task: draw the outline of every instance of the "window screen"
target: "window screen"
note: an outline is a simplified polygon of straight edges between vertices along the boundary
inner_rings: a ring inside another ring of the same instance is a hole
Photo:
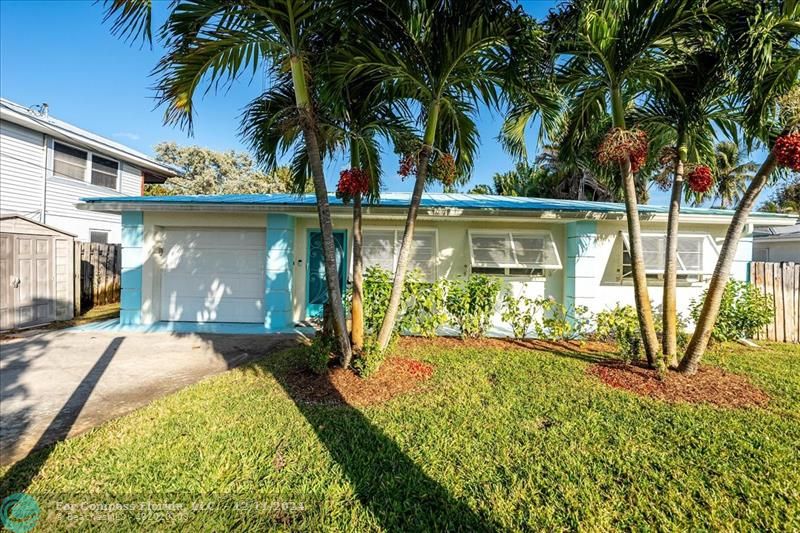
[[[679,235],[677,246],[677,271],[681,274],[694,274],[703,273],[703,245],[705,236]],[[663,275],[666,256],[666,236],[658,235],[642,235],[643,256],[646,273]],[[628,238],[625,235],[623,250],[623,277],[629,277],[632,272]]]
[[[523,272],[546,268],[561,269],[560,259],[552,237],[549,233],[510,233],[470,233],[470,239],[472,266],[473,272],[479,272],[483,269],[505,268]]]
[[[60,176],[84,181],[85,177],[85,172],[87,165],[88,152],[57,143],[54,143],[53,156],[53,174]]]
[[[113,189],[117,189],[117,179],[119,164],[118,162],[95,155],[92,156],[92,165],[91,180],[92,184]]]
[[[363,246],[362,250],[365,269],[375,265],[390,271],[394,272],[396,265],[402,238],[402,231],[396,230],[381,230],[377,229],[363,231]],[[414,234],[412,254],[409,264],[409,270],[420,269],[427,280],[431,281],[435,280],[436,250],[435,232],[431,231],[417,230]]]
[[[98,231],[92,230],[90,233],[90,242],[94,243],[98,243],[107,244],[108,242],[108,231]]]

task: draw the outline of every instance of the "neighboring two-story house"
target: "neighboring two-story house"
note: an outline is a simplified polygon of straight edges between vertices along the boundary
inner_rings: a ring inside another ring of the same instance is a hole
[[[75,208],[80,198],[100,196],[137,196],[143,194],[144,183],[160,183],[175,173],[174,169],[128,147],[49,116],[46,104],[33,109],[0,98],[0,215],[18,215],[74,235],[78,240],[107,243],[121,243],[121,224],[119,215],[81,210]]]

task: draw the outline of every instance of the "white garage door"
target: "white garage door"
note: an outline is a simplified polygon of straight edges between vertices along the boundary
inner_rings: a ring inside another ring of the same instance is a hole
[[[205,322],[240,322],[259,323],[264,321],[263,303],[265,282],[265,230],[216,229],[170,229],[165,232],[164,253],[165,262],[161,282],[161,319],[169,321]]]

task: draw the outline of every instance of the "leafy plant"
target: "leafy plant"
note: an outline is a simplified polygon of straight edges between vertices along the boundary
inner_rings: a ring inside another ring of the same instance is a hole
[[[711,333],[711,338],[716,341],[733,341],[745,338],[752,338],[763,328],[772,322],[774,314],[774,304],[771,296],[764,295],[755,287],[743,281],[730,280],[725,287],[722,297],[719,314],[716,324]],[[701,298],[691,301],[690,315],[693,321],[698,321],[708,291],[704,291]]]
[[[548,340],[561,340],[581,338],[586,336],[591,319],[591,315],[585,306],[577,306],[573,308],[571,314],[569,308],[560,303],[550,296],[537,298],[534,302],[535,307],[541,308],[542,314],[541,320],[534,322],[534,330],[538,338]]]
[[[636,310],[631,306],[617,306],[615,308],[598,313],[596,319],[596,328],[595,332],[598,338],[616,343],[620,354],[626,363],[640,359],[642,352],[642,342]]]
[[[380,328],[390,298],[393,277],[391,272],[378,266],[368,267],[364,275],[363,286],[364,327],[366,333],[375,332]]]
[[[510,324],[514,338],[519,339],[525,338],[535,320],[535,304],[534,300],[523,295],[515,297],[509,288],[504,295],[502,320]]]
[[[479,274],[451,282],[446,297],[446,308],[455,325],[459,328],[462,336],[476,338],[484,336],[490,325],[502,284],[499,279]]]
[[[385,353],[378,349],[374,337],[370,337],[365,340],[364,347],[361,353],[356,356],[353,361],[352,367],[359,376],[366,379],[378,371],[385,359]]]
[[[303,364],[309,370],[316,374],[320,375],[326,373],[333,349],[335,340],[318,333],[307,348],[302,351],[304,358]]]

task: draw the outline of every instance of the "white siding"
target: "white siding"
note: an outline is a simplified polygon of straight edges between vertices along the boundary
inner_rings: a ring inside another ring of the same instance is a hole
[[[25,215],[42,223],[40,216],[43,205],[43,193],[45,170],[45,152],[43,135],[28,129],[6,121],[0,121],[0,213],[15,213]]]
[[[121,163],[121,185],[120,190],[123,195],[134,196],[138,196],[142,194],[142,176],[141,172],[138,168],[126,163]]]

